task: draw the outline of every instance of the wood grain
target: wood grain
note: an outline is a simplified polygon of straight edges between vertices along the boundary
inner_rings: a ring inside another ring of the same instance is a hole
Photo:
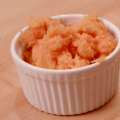
[[[38,110],[30,105],[24,97],[15,66],[12,60],[10,52],[10,44],[15,34],[22,28],[27,25],[27,22],[30,16],[38,17],[42,14],[44,14],[50,16],[61,14],[72,14],[76,13],[81,14],[96,14],[112,22],[119,28],[120,28],[120,0],[58,0],[60,1],[54,0],[1,0],[0,3],[0,120],[47,120],[47,119],[51,120],[55,119],[56,120],[65,120],[69,119],[70,120],[120,120],[120,84],[118,85],[118,89],[114,97],[106,104],[102,107],[98,109],[88,113],[79,115],[69,116],[60,116],[48,114]]]

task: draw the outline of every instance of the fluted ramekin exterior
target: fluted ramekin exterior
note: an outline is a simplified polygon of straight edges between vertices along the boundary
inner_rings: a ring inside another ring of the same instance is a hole
[[[109,57],[107,57],[105,61],[101,63],[96,63],[92,65],[86,66],[82,68],[73,69],[69,70],[52,70],[40,68],[30,65],[22,60],[18,60],[21,59],[13,54],[16,54],[20,57],[21,50],[17,50],[22,48],[22,46],[17,43],[12,43],[11,47],[11,51],[14,63],[15,63],[21,83],[23,90],[25,96],[29,103],[40,110],[48,113],[60,115],[71,115],[83,113],[94,110],[94,109],[98,108],[103,105],[111,99],[115,93],[116,92],[119,79],[119,61],[120,63],[119,57],[120,52],[119,48],[120,44],[120,33],[115,32],[115,36],[118,40],[118,44],[115,50]],[[14,38],[14,41],[19,37],[20,33]],[[113,32],[114,32],[114,29],[117,29],[117,31],[120,31],[116,28],[115,28],[114,27]],[[69,17],[67,17],[67,20],[69,20]],[[109,22],[108,24],[106,23],[109,27]],[[15,45],[15,48],[12,47]],[[80,19],[80,15],[78,15],[79,17]],[[16,53],[15,52],[16,49]]]
[[[103,70],[99,72],[99,71],[94,74],[91,73],[91,75],[84,78],[81,78],[81,76],[84,76],[84,72],[83,74],[79,73],[80,77],[74,73],[71,78],[68,78],[67,75],[63,77],[62,78],[58,76],[57,80],[52,76],[47,75],[46,79],[41,79],[39,75],[37,75],[35,71],[27,70],[27,72],[23,66],[18,66],[17,68],[20,79],[24,94],[27,99],[30,103],[32,105],[42,111],[53,114],[62,115],[70,115],[84,113],[95,109],[98,108],[103,105],[112,98],[115,93],[116,92],[119,78],[119,54],[115,59],[114,63],[107,66],[103,64]],[[99,66],[97,66],[98,68],[99,70]]]

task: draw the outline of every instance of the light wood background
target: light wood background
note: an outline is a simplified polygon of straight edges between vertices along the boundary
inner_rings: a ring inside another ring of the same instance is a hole
[[[88,113],[79,115],[71,116],[60,116],[48,114],[40,111],[31,106],[27,101],[24,96],[22,90],[16,70],[15,66],[12,60],[10,52],[10,44],[14,36],[19,30],[27,25],[27,22],[30,16],[38,17],[42,14],[49,15],[47,16],[52,16],[62,14],[72,14],[76,13],[81,14],[95,14],[112,22],[119,28],[120,28],[120,0],[0,0],[0,120],[69,120],[120,120],[120,84],[118,85],[118,89],[115,95],[112,100],[111,100],[106,104],[102,107],[98,109]]]

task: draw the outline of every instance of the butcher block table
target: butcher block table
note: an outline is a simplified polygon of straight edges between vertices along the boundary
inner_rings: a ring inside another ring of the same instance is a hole
[[[50,16],[58,15],[63,14],[97,14],[97,15],[110,21],[115,24],[119,29],[120,27],[120,0],[0,0],[0,120],[69,120],[120,120],[120,85],[119,83],[118,88],[114,97],[107,103],[103,106],[96,110],[84,114],[68,116],[61,116],[44,113],[45,112],[40,111],[29,104],[24,96],[18,76],[15,66],[12,60],[10,50],[10,46],[12,39],[17,32],[21,29],[27,25],[28,20],[31,16],[35,17],[39,17],[42,13],[43,14]]]

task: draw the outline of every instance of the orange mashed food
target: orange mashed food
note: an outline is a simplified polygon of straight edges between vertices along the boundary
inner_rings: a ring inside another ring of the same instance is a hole
[[[99,20],[98,19],[97,15],[94,15],[84,16],[84,18],[80,20],[76,23],[74,23],[67,25],[62,22],[62,20],[54,20],[48,16],[42,15],[38,18],[35,18],[31,17],[28,23],[29,29],[23,32],[23,30],[19,40],[21,41],[24,40],[27,46],[27,47],[24,53],[24,60],[29,63],[35,66],[42,67],[40,68],[55,69],[70,69],[77,68],[89,65],[96,62],[100,62],[104,61],[107,56],[114,50],[117,44],[117,40],[110,35],[108,31],[108,28],[104,26],[104,24]]]

